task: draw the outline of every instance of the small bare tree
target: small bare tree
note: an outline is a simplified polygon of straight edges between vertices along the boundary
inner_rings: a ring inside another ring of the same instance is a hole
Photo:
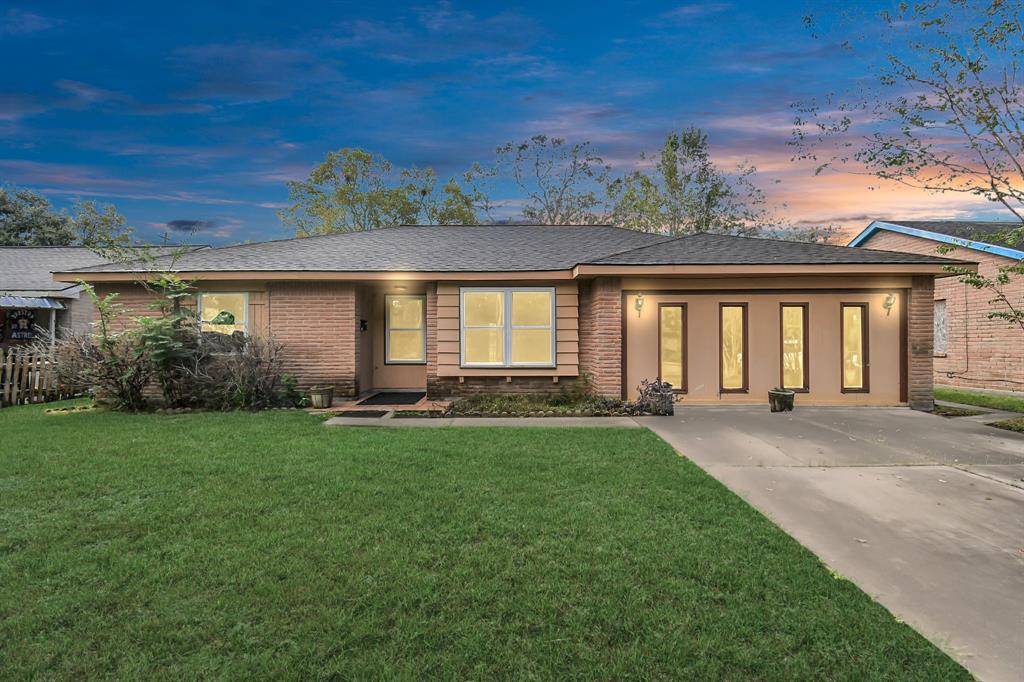
[[[492,197],[494,192],[483,187],[500,178],[510,178],[524,197],[525,203],[521,210],[522,218],[532,223],[549,225],[570,224],[595,224],[603,219],[603,191],[608,182],[611,169],[593,150],[589,142],[569,144],[564,139],[543,135],[537,135],[521,142],[509,142],[498,147],[493,165],[485,166],[477,163],[465,178],[475,187],[475,196]],[[481,207],[488,216],[492,218],[493,204],[489,200]]]

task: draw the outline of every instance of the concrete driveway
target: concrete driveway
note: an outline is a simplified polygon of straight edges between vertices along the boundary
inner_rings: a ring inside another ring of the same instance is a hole
[[[904,409],[870,408],[798,408],[794,413],[770,414],[766,408],[682,407],[674,418],[637,419],[773,520],[828,564],[962,663],[980,680],[1024,680],[1024,437],[971,421],[945,418]]]

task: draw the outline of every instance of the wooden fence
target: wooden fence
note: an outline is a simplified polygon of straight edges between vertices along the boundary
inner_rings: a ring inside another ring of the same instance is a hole
[[[0,407],[23,404],[40,403],[71,397],[59,386],[54,366],[48,355],[19,349],[0,350]]]

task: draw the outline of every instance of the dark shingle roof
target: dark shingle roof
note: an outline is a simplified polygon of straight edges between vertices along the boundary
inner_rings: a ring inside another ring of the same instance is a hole
[[[989,244],[1024,250],[1024,242],[1011,243],[1004,236],[1011,230],[1022,228],[1020,222],[972,221],[925,221],[883,220],[881,222],[933,232],[938,234],[972,240]]]
[[[701,265],[724,264],[758,265],[771,264],[951,264],[964,262],[935,256],[832,245],[785,241],[781,240],[711,234],[704,233],[686,236],[650,246],[639,248],[594,260],[592,264],[643,265]]]
[[[48,292],[57,292],[73,286],[73,284],[54,282],[51,272],[101,265],[107,261],[85,247],[0,247],[0,293],[8,293],[29,292],[29,295],[43,295]]]
[[[478,225],[474,226],[406,226],[208,249],[188,253],[174,261],[173,269],[184,272],[278,271],[295,272],[502,272],[566,270],[580,264],[650,265],[696,264],[942,264],[962,262],[936,256],[733,236],[703,234],[674,238],[609,226]],[[109,264],[85,268],[83,272],[129,272],[168,269],[173,264],[165,258],[141,265]]]
[[[75,288],[76,284],[53,281],[52,273],[107,266],[109,261],[86,247],[78,246],[20,246],[16,247],[0,247],[0,293],[9,293],[13,295],[34,296],[59,295],[62,291]],[[153,255],[163,255],[170,251],[182,248],[198,249],[209,248],[205,246],[175,247],[154,246],[149,248]]]
[[[396,272],[527,271],[565,270],[605,255],[666,241],[667,237],[609,226],[476,225],[472,226],[401,226],[362,232],[344,233],[216,248],[186,254],[174,263],[175,270],[192,272],[211,271],[302,271]],[[91,271],[124,271],[133,269],[117,264],[87,269]],[[167,268],[168,262],[159,260],[148,269]]]

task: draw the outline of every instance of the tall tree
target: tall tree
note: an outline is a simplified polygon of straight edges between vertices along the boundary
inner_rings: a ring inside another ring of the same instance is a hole
[[[494,206],[485,199],[493,193],[492,184],[503,179],[510,179],[518,190],[524,203],[521,210],[522,219],[531,223],[551,225],[564,224],[593,224],[604,220],[603,189],[609,181],[610,168],[593,150],[589,142],[569,144],[564,139],[542,135],[536,135],[524,141],[506,143],[496,148],[494,163],[487,166],[476,164],[466,178],[474,185],[485,212],[491,218]]]
[[[72,245],[86,246],[98,250],[119,250],[130,246],[132,229],[126,226],[125,218],[111,205],[99,205],[91,201],[80,201],[74,204],[71,211],[56,211],[45,197],[26,189],[0,187],[0,246],[49,246]]]
[[[817,172],[838,168],[937,193],[980,196],[1002,207],[1011,222],[1020,223],[1001,236],[1005,243],[1024,245],[1024,87],[1019,81],[1024,51],[1024,4],[1019,0],[933,0],[900,4],[896,11],[879,14],[873,44],[888,40],[883,61],[866,65],[875,78],[863,91],[798,104],[793,137],[797,160],[810,159],[818,163]],[[955,269],[966,284],[993,292],[991,317],[1003,319],[1024,331],[1024,302],[1006,295],[1006,284],[1024,275],[1024,260],[1002,268],[992,277]],[[817,38],[830,28],[807,16],[806,21]],[[847,36],[844,45],[864,44]]]
[[[614,224],[642,231],[679,235],[707,232],[748,235],[754,234],[773,221],[766,209],[764,194],[751,182],[756,170],[753,166],[739,165],[732,174],[721,170],[711,161],[707,136],[699,128],[691,127],[683,131],[670,133],[661,149],[650,164],[646,155],[641,154],[641,168],[628,173],[610,183],[607,192],[611,207],[611,219]]]
[[[299,236],[368,230],[398,224],[470,224],[476,222],[477,195],[465,191],[454,177],[441,186],[432,168],[416,168],[398,169],[380,155],[356,148],[344,148],[329,153],[324,161],[313,169],[306,180],[288,182],[288,190],[292,205],[278,213],[285,223],[293,226]]]

